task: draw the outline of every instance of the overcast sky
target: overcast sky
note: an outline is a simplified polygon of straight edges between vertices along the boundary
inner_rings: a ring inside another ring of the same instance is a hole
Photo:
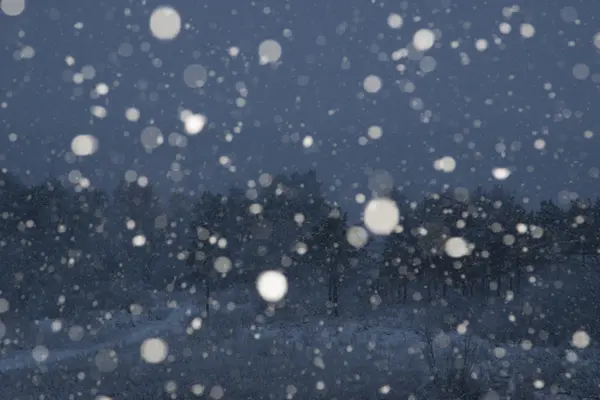
[[[598,20],[600,6],[592,1],[520,1],[519,8],[505,9],[514,3],[502,0],[483,2],[432,0],[403,2],[354,0],[334,1],[145,1],[28,1],[23,12],[18,11],[20,0],[2,0],[4,11],[0,11],[0,117],[3,127],[0,137],[0,165],[38,180],[48,174],[87,177],[93,185],[112,189],[129,169],[147,177],[165,193],[175,186],[219,188],[257,178],[262,174],[315,168],[322,181],[339,187],[329,196],[350,203],[356,193],[370,194],[369,177],[386,186],[391,175],[396,186],[410,184],[409,192],[417,194],[435,182],[471,188],[494,183],[493,168],[509,168],[512,172],[504,184],[537,201],[564,191],[596,196],[600,164],[598,88],[600,83]],[[164,3],[173,7],[181,17],[181,30],[173,40],[159,40],[149,26],[153,10]],[[71,141],[78,135],[93,135],[98,139],[99,148],[91,157],[72,157]],[[182,109],[207,116],[207,125],[198,135],[187,135],[179,114]],[[429,50],[418,52],[412,40],[419,29],[433,29],[436,44]],[[164,141],[149,154],[144,148],[143,131],[152,125],[161,130]],[[261,63],[259,49],[264,40],[273,40],[281,46],[281,57]],[[446,174],[433,166],[441,157],[452,157],[457,166]],[[139,109],[139,121],[127,120],[127,108]],[[229,159],[236,171],[219,164]],[[376,82],[382,83],[379,91],[370,94]]]

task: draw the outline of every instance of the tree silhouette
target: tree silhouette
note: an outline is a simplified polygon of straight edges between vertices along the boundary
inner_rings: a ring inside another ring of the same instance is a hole
[[[311,308],[316,297],[304,295],[309,290],[327,290],[327,309],[334,317],[344,312],[341,293],[367,286],[368,295],[385,295],[384,287],[392,287],[399,302],[430,300],[434,304],[449,304],[458,297],[487,297],[488,303],[498,302],[491,294],[507,299],[518,295],[531,296],[527,282],[546,285],[550,277],[559,284],[573,273],[584,277],[576,286],[586,290],[586,299],[575,296],[564,305],[590,316],[596,312],[594,289],[600,242],[600,200],[580,199],[563,208],[544,200],[538,209],[526,210],[515,195],[498,186],[487,190],[480,188],[467,192],[447,187],[418,201],[409,201],[398,188],[389,194],[401,211],[399,229],[384,238],[372,237],[367,246],[349,237],[363,228],[350,232],[346,213],[336,204],[327,204],[314,171],[289,175],[264,175],[244,188],[234,187],[223,194],[175,192],[164,207],[152,186],[121,182],[111,197],[96,188],[71,187],[51,178],[30,187],[5,171],[0,173],[0,257],[6,260],[0,295],[10,303],[10,313],[26,312],[36,316],[70,316],[93,307],[105,311],[128,307],[138,290],[194,290],[204,286],[205,316],[209,316],[215,291],[254,290],[255,279],[265,268],[283,270],[293,288],[282,306],[295,307],[293,293],[301,293],[300,303]],[[551,321],[527,320],[535,329],[572,328],[558,309],[546,312]],[[467,253],[453,259],[445,249],[448,239],[460,237],[468,244]],[[591,317],[582,317],[587,329],[595,324]]]
[[[385,238],[383,253],[383,264],[382,272],[380,277],[397,285],[397,290],[396,294],[403,304],[406,302],[408,293],[408,283],[416,280],[418,270],[418,266],[414,263],[418,247],[417,232],[418,222],[414,215],[413,210],[405,197],[397,191],[393,191],[391,198],[396,202],[400,210],[402,229],[398,232],[394,232]]]
[[[205,306],[206,318],[209,318],[212,288],[216,282],[217,276],[227,270],[227,263],[231,264],[231,260],[228,256],[227,241],[227,229],[230,216],[228,210],[226,197],[205,192],[198,203],[193,207],[190,231],[192,236],[191,245],[186,264],[191,268],[186,277],[193,285],[199,282],[204,282],[205,290]]]
[[[356,256],[357,249],[349,244],[346,239],[347,223],[347,214],[341,214],[337,208],[333,208],[328,216],[316,226],[312,234],[309,245],[310,261],[322,268],[321,273],[325,275],[321,280],[325,280],[328,290],[328,303],[332,310],[334,316],[339,316],[339,290],[342,279],[351,259]]]
[[[110,208],[111,218],[111,235],[113,239],[112,248],[121,267],[120,276],[128,285],[133,282],[142,282],[146,284],[151,282],[155,273],[152,269],[152,260],[160,252],[164,242],[164,228],[157,229],[156,221],[159,216],[163,215],[159,199],[151,185],[141,185],[137,182],[130,183],[123,180],[116,189],[113,196],[113,201]]]

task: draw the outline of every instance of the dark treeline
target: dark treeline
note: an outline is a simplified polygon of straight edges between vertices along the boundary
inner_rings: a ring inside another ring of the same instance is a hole
[[[346,214],[336,205],[325,200],[315,171],[308,173],[276,176],[265,175],[243,188],[232,188],[225,195],[206,192],[196,196],[176,192],[166,203],[160,201],[151,184],[121,182],[111,195],[97,189],[83,188],[69,189],[53,178],[31,188],[7,172],[0,176],[0,256],[2,263],[1,297],[9,301],[10,311],[59,316],[71,313],[81,307],[106,309],[127,301],[129,288],[143,285],[160,290],[182,290],[198,284],[210,297],[210,291],[238,284],[254,285],[257,275],[265,269],[281,269],[292,284],[323,288],[328,293],[326,311],[337,315],[340,286],[361,283],[372,294],[398,303],[417,300],[430,301],[452,295],[494,297],[505,297],[509,292],[517,296],[530,274],[541,270],[554,274],[558,281],[568,259],[587,265],[597,257],[600,244],[600,201],[574,201],[565,208],[545,200],[536,211],[527,211],[514,196],[498,187],[488,190],[450,190],[415,201],[408,200],[399,190],[387,194],[400,208],[401,220],[395,233],[377,240],[351,227]],[[448,238],[462,238],[468,245],[467,255],[451,258],[446,248]],[[420,289],[409,296],[409,287]]]

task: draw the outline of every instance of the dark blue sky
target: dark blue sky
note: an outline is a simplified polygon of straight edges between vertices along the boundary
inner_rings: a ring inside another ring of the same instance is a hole
[[[437,0],[398,2],[356,0],[334,1],[171,1],[167,3],[114,0],[100,1],[51,0],[42,2],[28,1],[24,13],[13,18],[0,13],[0,94],[2,130],[0,137],[0,165],[23,174],[28,170],[34,178],[78,170],[95,185],[113,188],[128,168],[148,177],[165,192],[174,186],[218,188],[259,177],[262,172],[275,173],[314,167],[326,184],[339,186],[330,196],[340,200],[368,190],[369,173],[382,170],[391,173],[397,186],[409,184],[413,195],[428,187],[433,181],[468,187],[493,184],[492,168],[499,166],[515,170],[504,183],[536,201],[567,190],[587,196],[597,195],[600,148],[598,48],[593,44],[599,26],[600,6],[591,1],[518,1],[520,10],[507,19],[502,10],[516,2],[500,0],[484,2]],[[174,41],[160,42],[149,31],[150,12],[163,3],[176,7],[186,27]],[[189,137],[186,148],[171,147],[166,138],[171,132],[185,133],[177,111],[182,108],[207,115],[209,124],[200,135]],[[437,29],[440,35],[434,48],[412,59],[392,60],[392,53],[409,45],[416,30],[423,28]],[[71,163],[65,161],[73,136],[93,133],[99,140],[99,152]],[[268,38],[280,42],[283,52],[278,67],[259,65],[258,46]],[[182,73],[190,64],[201,64],[214,73],[201,90],[187,87]],[[165,143],[149,155],[139,141],[143,128],[155,124],[165,134]],[[434,169],[433,162],[443,156],[456,158],[457,168],[447,175]],[[379,76],[384,84],[378,93],[364,93],[363,80],[370,74]],[[383,127],[383,137],[360,146],[359,140],[373,124]],[[94,66],[95,77],[76,85],[71,77],[85,66]],[[190,173],[178,184],[167,176],[175,161]],[[436,70],[423,74],[419,63],[423,55],[435,58]],[[108,95],[95,100],[89,96],[98,83],[106,83],[111,89]],[[398,13],[405,19],[402,28],[394,30],[387,25],[389,13]],[[584,63],[591,71],[585,80],[574,78],[573,67]],[[124,117],[127,107],[138,107],[142,117],[135,124]],[[522,22],[535,26],[535,36],[525,40],[519,32]],[[109,114],[103,120],[92,116],[89,107],[103,105]],[[229,156],[238,170],[232,173],[218,164],[221,156]],[[315,146],[307,151],[295,137],[314,136]],[[245,107],[236,106],[240,86],[248,89]],[[483,53],[475,49],[476,39],[486,39],[490,45]],[[499,23],[508,22],[513,30],[506,35],[499,32]],[[240,55],[234,59],[227,54],[230,46],[240,47]],[[237,127],[242,127],[230,143],[224,138]],[[545,149],[534,149],[535,139],[544,139]],[[70,67],[64,60],[70,55],[76,62]],[[131,45],[132,56],[121,55]],[[586,139],[585,130],[595,133]]]

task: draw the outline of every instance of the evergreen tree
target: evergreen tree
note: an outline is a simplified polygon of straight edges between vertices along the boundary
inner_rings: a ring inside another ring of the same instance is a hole
[[[164,242],[164,229],[156,229],[156,218],[162,214],[160,202],[151,185],[142,185],[137,182],[130,183],[122,181],[114,192],[111,208],[111,226],[112,250],[121,269],[120,277],[125,280],[127,285],[139,282],[149,284],[152,280],[155,272],[153,268],[153,260],[160,252]]]
[[[320,267],[319,278],[321,282],[325,281],[328,289],[328,305],[332,310],[334,316],[339,316],[339,290],[344,274],[350,266],[351,259],[356,257],[357,253],[357,249],[348,243],[346,239],[347,223],[347,215],[340,213],[339,209],[333,208],[328,216],[319,224],[315,227],[310,239],[309,248],[309,257],[310,262]]]
[[[398,232],[394,232],[385,238],[383,252],[383,267],[380,276],[380,278],[392,283],[397,289],[397,296],[402,302],[406,302],[408,291],[408,283],[416,280],[416,270],[417,266],[413,263],[418,245],[417,237],[415,234],[418,223],[414,215],[414,211],[407,199],[397,190],[392,192],[391,197],[396,203],[400,210],[402,229]]]
[[[230,270],[232,266],[227,247],[227,232],[229,216],[226,203],[228,199],[221,195],[204,192],[192,212],[192,219],[190,228],[191,240],[191,246],[187,258],[187,263],[189,270],[185,277],[192,286],[199,282],[204,282],[206,307],[206,315],[208,319],[210,312],[211,294],[218,276],[226,275]]]

